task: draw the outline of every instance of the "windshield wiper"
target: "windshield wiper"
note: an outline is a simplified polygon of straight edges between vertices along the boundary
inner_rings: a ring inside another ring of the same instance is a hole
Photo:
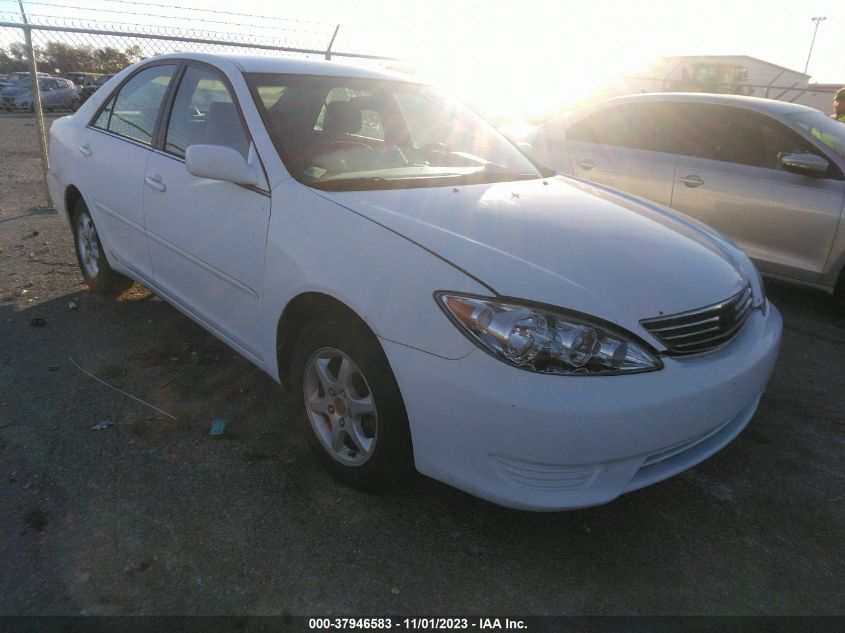
[[[328,191],[349,190],[356,190],[379,189],[384,187],[384,183],[387,182],[385,178],[379,177],[361,177],[359,178],[339,178],[331,179],[310,183],[310,186],[319,189]]]
[[[467,179],[473,182],[485,183],[504,182],[517,180],[542,179],[542,175],[538,173],[516,171],[494,163],[488,163],[484,168],[476,172],[467,175]]]
[[[482,184],[520,180],[538,179],[543,177],[538,173],[511,171],[502,171],[481,169],[470,173],[436,174],[389,178],[378,177],[336,178],[315,181],[307,184],[314,188],[327,191],[352,191],[398,189],[426,186],[451,186],[461,184]]]

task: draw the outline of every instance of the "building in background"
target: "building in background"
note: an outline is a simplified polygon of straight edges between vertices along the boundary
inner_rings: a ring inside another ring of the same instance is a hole
[[[768,98],[798,103],[829,112],[835,91],[844,84],[811,84],[809,75],[753,57],[744,55],[714,55],[710,56],[679,56],[658,58],[639,73],[620,78],[613,90],[617,95],[645,92],[697,92],[731,94]]]

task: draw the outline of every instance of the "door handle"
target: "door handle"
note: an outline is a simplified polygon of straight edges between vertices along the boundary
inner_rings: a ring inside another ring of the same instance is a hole
[[[681,178],[678,180],[688,187],[693,188],[698,187],[704,184],[704,180],[697,175],[693,174]]]
[[[162,192],[166,192],[166,186],[159,175],[155,174],[157,175],[151,176],[145,176],[145,182],[148,186],[157,191]]]
[[[595,167],[595,164],[593,160],[589,159],[583,159],[585,160],[578,161],[578,165],[585,170],[590,170]]]
[[[82,155],[87,157],[92,155],[92,151],[89,144],[87,143],[86,143],[80,146],[79,146],[78,150]]]

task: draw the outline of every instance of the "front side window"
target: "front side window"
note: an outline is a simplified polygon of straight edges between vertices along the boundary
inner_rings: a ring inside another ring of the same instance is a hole
[[[177,65],[158,65],[144,69],[135,75],[121,87],[118,93],[110,99],[107,105],[94,122],[94,126],[151,146],[156,122],[161,105]]]
[[[493,182],[542,177],[536,167],[497,130],[467,107],[427,86],[402,81],[299,75],[253,74],[247,76],[253,96],[277,148],[289,171],[304,184],[323,189],[379,189]]]
[[[249,141],[238,114],[233,98],[224,82],[216,74],[204,69],[189,66],[177,90],[168,124],[165,142],[165,151],[183,158],[188,147],[195,144],[209,144],[226,146],[236,150],[245,158],[248,156]]]
[[[818,140],[841,157],[845,157],[845,125],[838,121],[827,116],[820,112],[802,112],[800,113],[785,115],[785,120],[795,129]]]
[[[817,153],[808,142],[775,120],[761,114],[740,108],[711,104],[679,104],[677,106],[686,122],[684,126],[685,133],[679,141],[681,154],[736,164],[771,169],[781,169],[780,157],[792,153]]]

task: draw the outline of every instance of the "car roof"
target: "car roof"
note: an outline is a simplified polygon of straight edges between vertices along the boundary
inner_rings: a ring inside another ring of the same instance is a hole
[[[262,73],[336,76],[369,79],[385,79],[423,83],[413,77],[384,69],[340,62],[267,55],[215,54],[194,53],[176,53],[148,58],[145,62],[162,59],[186,59],[199,61],[215,65],[224,60],[236,64],[244,73]],[[368,62],[374,64],[378,62]]]
[[[723,94],[697,93],[673,93],[643,93],[612,98],[597,103],[595,107],[602,107],[613,104],[632,103],[667,102],[675,102],[725,105],[749,109],[769,114],[780,115],[797,112],[817,112],[814,108],[794,103],[763,98]]]

